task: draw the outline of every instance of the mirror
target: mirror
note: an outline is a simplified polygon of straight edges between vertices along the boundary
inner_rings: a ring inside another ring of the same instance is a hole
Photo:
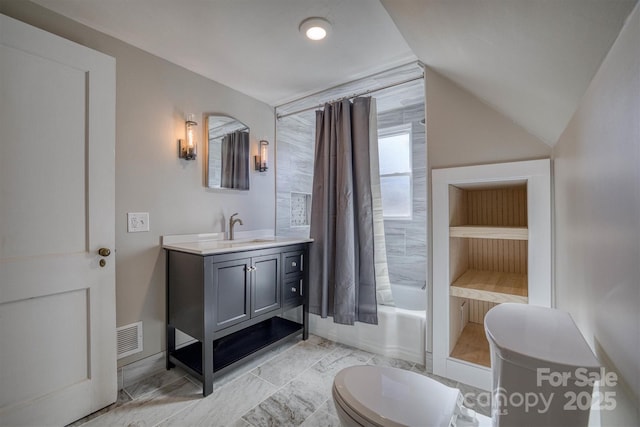
[[[206,184],[208,188],[243,190],[249,190],[249,166],[250,152],[249,127],[235,118],[223,115],[208,115],[207,120],[207,149]]]

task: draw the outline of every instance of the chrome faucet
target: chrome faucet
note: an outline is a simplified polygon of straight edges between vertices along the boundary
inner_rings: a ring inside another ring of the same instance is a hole
[[[234,220],[234,216],[238,215],[238,213],[234,213],[230,218],[229,223],[229,240],[233,240],[234,238],[234,226],[237,222],[241,225],[243,225],[243,224],[242,220],[238,218]]]

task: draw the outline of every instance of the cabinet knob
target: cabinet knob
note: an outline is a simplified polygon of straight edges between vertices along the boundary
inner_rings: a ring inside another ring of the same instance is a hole
[[[296,291],[297,293],[297,288],[293,287],[292,286],[291,291],[295,293]]]
[[[293,261],[292,264],[293,267],[296,267],[297,266],[297,262]]]

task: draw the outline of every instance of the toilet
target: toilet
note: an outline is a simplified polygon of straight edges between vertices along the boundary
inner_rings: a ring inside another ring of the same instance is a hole
[[[505,303],[492,308],[485,317],[485,329],[490,344],[493,379],[492,418],[478,414],[462,405],[464,399],[459,391],[417,373],[390,367],[370,366],[353,366],[341,370],[334,379],[332,393],[338,415],[343,426],[399,427],[404,426],[438,427],[489,426],[503,427],[518,426],[587,426],[589,410],[565,410],[565,396],[591,394],[593,385],[584,384],[582,373],[586,377],[599,371],[599,363],[568,313],[559,310],[522,304]],[[533,405],[535,395],[538,399],[537,405]]]
[[[593,383],[587,380],[600,374],[599,362],[569,314],[561,310],[525,304],[503,303],[489,310],[484,319],[486,335],[490,345],[492,373],[492,415],[495,427],[503,427],[529,425],[554,427],[584,426],[588,424]]]
[[[334,380],[332,394],[336,409],[342,425],[348,427],[364,426],[371,427],[398,427],[402,426],[441,427],[491,426],[491,419],[462,406],[463,398],[460,391],[417,373],[395,368],[366,365],[368,366],[353,366],[340,370]]]

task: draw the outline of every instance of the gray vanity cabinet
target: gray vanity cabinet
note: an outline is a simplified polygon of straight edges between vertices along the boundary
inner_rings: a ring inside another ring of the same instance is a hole
[[[252,258],[252,273],[251,300],[251,317],[255,317],[281,308],[280,253],[262,256]]]
[[[238,259],[213,263],[213,291],[215,308],[213,312],[214,318],[214,331],[219,331],[234,325],[281,308],[281,282],[279,278],[280,264],[280,253],[246,258],[246,252],[241,252]]]
[[[308,253],[308,243],[297,243],[273,247],[205,255],[167,249],[167,370],[178,365],[203,381],[203,392],[205,396],[213,391],[213,375],[231,367],[246,357],[265,351],[279,340],[302,333],[303,340],[308,338],[308,310],[304,289],[308,280],[308,272],[302,267]],[[302,324],[282,317],[283,311],[302,305]],[[195,339],[182,345],[176,343],[176,330],[180,331]]]
[[[305,258],[305,251],[299,250],[286,252],[282,254],[283,266],[283,303],[285,307],[290,307],[302,304],[304,293],[304,277],[305,270],[304,266]]]
[[[251,258],[238,258],[240,259],[213,263],[212,265],[213,279],[212,283],[214,296],[213,301],[215,308],[212,312],[214,319],[214,331],[218,331],[244,321],[251,317],[250,307],[251,277]]]

